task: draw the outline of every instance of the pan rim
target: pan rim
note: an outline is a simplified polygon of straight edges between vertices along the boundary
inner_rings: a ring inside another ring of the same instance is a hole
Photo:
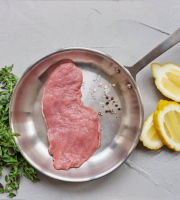
[[[17,138],[14,136],[16,144],[24,158],[35,168],[42,173],[52,178],[63,181],[70,182],[85,182],[97,179],[102,177],[112,172],[124,163],[129,157],[136,147],[139,141],[140,135],[142,129],[144,118],[144,109],[141,95],[138,87],[136,82],[127,68],[109,55],[100,51],[89,48],[79,47],[70,47],[66,48],[63,48],[52,52],[42,57],[29,66],[23,73],[19,79],[14,89],[12,97],[10,102],[9,113],[9,123],[12,130],[13,132],[13,126],[11,120],[11,112],[12,104],[17,89],[19,84],[26,74],[34,67],[40,62],[51,56],[52,56],[56,54],[65,52],[70,51],[84,51],[99,54],[102,56],[104,56],[109,59],[116,64],[121,68],[123,68],[135,87],[134,89],[136,90],[139,98],[140,104],[140,117],[141,117],[140,121],[139,134],[137,140],[133,145],[129,151],[129,152],[126,158],[118,162],[116,165],[105,172],[101,173],[97,176],[90,178],[86,178],[76,179],[60,177],[58,176],[43,170],[30,159],[25,152],[21,147],[19,143]]]

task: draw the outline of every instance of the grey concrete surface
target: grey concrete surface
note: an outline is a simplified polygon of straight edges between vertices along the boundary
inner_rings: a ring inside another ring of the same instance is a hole
[[[14,64],[13,72],[20,77],[25,69],[37,59],[54,50],[65,47],[75,47],[77,46],[93,48],[109,54],[124,65],[131,66],[154,47],[162,41],[172,32],[178,28],[180,24],[180,1],[176,0],[152,1],[51,1],[20,1],[0,0],[0,68],[9,65]],[[52,179],[44,175],[39,173],[41,181],[35,184],[23,177],[20,186],[16,199],[31,200],[40,200],[59,199],[68,200],[72,199],[77,200],[101,200],[99,199],[108,200],[171,200],[180,200],[180,166],[180,153],[172,151],[165,147],[161,149],[152,151],[145,148],[140,141],[138,146],[126,162],[116,170],[110,174],[100,179],[94,181],[83,183],[68,183]],[[150,64],[138,73],[137,80],[143,99],[145,115],[145,120],[156,108],[157,104],[160,99],[167,99],[155,88],[154,79],[150,69]],[[172,62],[180,65],[180,43],[154,61],[162,64],[168,62]],[[8,170],[4,170],[0,182],[4,182],[4,176]],[[1,194],[0,199],[7,199],[7,194]]]

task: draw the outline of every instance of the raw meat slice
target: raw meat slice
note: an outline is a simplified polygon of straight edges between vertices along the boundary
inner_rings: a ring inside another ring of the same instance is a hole
[[[48,139],[50,144],[49,153],[53,156],[54,168],[59,169],[67,170],[72,167],[79,167],[92,156],[95,151],[100,145],[100,132],[101,128],[97,112],[93,109],[84,105],[81,99],[82,94],[80,89],[82,84],[83,79],[82,70],[76,67],[71,60],[66,59],[61,61],[60,66],[56,68],[54,72],[50,76],[45,86],[44,92],[42,100],[42,112],[47,126],[48,132]]]

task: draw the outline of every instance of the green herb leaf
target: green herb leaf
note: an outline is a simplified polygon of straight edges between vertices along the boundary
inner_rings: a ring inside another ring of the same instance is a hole
[[[2,184],[0,182],[0,192],[1,194],[4,193],[4,188]]]
[[[4,193],[4,189],[2,188],[0,188],[0,194]]]
[[[5,116],[1,118],[1,121],[6,121],[9,117],[10,116]]]
[[[5,162],[12,162],[10,163],[14,162],[17,162],[16,158],[14,157],[16,156],[13,157],[7,154],[5,154],[2,156],[2,160]]]
[[[37,178],[36,178],[31,181],[35,183],[41,181]]]
[[[5,181],[8,182],[8,176],[6,174],[5,179]]]
[[[31,177],[29,173],[27,172],[26,171],[23,175],[28,179],[31,179]]]
[[[21,171],[20,169],[16,172],[21,175],[22,173],[22,169]]]
[[[16,195],[14,193],[10,193],[9,196],[11,198],[15,197]]]
[[[0,145],[0,157],[2,157],[2,149]],[[1,169],[1,171],[2,171],[2,170]]]
[[[8,196],[12,198],[16,196],[13,192],[13,190],[15,190],[19,189],[20,179],[22,173],[26,178],[27,178],[33,181],[34,182],[38,182],[36,170],[27,163],[27,162],[20,153],[18,148],[15,143],[15,140],[13,136],[20,136],[20,134],[16,133],[12,133],[11,129],[9,125],[9,108],[10,102],[13,92],[13,91],[18,79],[13,73],[11,73],[13,65],[8,67],[6,66],[0,70],[0,80],[1,88],[4,91],[0,91],[0,167],[0,175],[2,174],[3,166],[8,167],[10,168],[10,172],[7,176],[6,174],[5,179],[6,183],[5,190],[2,184],[0,184],[0,193],[4,193],[4,191],[11,194]]]
[[[20,134],[16,133],[12,133],[13,136],[20,136]]]

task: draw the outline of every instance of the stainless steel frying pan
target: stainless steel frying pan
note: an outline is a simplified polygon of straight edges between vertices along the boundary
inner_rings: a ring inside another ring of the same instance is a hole
[[[171,35],[162,43],[154,49],[132,67],[126,67],[116,61],[110,56],[95,50],[84,48],[70,48],[59,50],[42,58],[29,67],[24,73],[15,87],[11,101],[9,113],[10,123],[13,132],[21,133],[21,136],[15,138],[16,143],[22,154],[29,163],[41,172],[53,178],[66,181],[77,182],[87,181],[99,178],[113,171],[127,159],[138,143],[144,119],[142,99],[138,88],[135,81],[136,74],[149,63],[170,48],[180,41],[180,28]],[[67,171],[61,170],[56,170],[53,166],[52,158],[48,152],[49,143],[48,143],[46,126],[41,111],[41,101],[45,84],[50,74],[58,65],[60,60],[66,58],[73,60],[77,66],[83,70],[83,78],[84,83],[82,89],[82,99],[84,104],[93,108],[98,112],[100,112],[104,115],[99,117],[102,129],[101,137],[102,137],[100,148],[96,151],[92,157],[79,168]],[[117,102],[119,110],[110,102],[108,106],[101,104],[107,101],[103,96],[103,91],[104,87],[110,87],[109,97],[113,97]],[[104,112],[107,109],[114,109],[114,114]],[[97,88],[92,99],[91,89]],[[102,87],[97,87],[98,81],[103,83]]]

